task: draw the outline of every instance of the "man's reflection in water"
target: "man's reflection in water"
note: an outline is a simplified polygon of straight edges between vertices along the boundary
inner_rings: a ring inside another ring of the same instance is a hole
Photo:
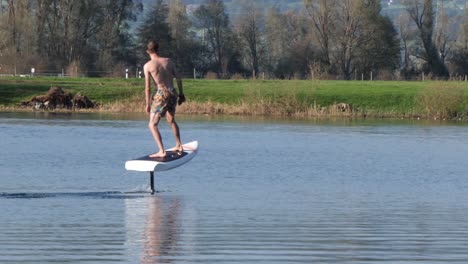
[[[140,263],[169,263],[168,256],[174,256],[175,254],[179,232],[178,218],[180,213],[180,201],[176,198],[156,197],[148,197],[148,213],[146,218],[143,236],[143,255]]]

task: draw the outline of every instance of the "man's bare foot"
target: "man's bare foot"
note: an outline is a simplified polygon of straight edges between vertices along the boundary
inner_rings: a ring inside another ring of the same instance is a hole
[[[160,151],[157,153],[149,155],[150,158],[165,158],[166,156],[166,152],[164,151]]]
[[[182,154],[184,150],[182,146],[180,145],[181,146],[176,146],[170,149],[171,151],[176,152],[178,152],[176,153],[180,155]]]

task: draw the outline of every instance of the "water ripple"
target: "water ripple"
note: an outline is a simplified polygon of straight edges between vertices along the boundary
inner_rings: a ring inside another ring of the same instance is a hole
[[[0,198],[13,199],[33,199],[50,198],[54,197],[55,198],[85,198],[106,199],[128,199],[145,197],[141,195],[144,192],[130,192],[126,193],[122,192],[64,192],[44,193],[39,192],[35,193],[0,193]],[[135,195],[139,193],[140,195]]]

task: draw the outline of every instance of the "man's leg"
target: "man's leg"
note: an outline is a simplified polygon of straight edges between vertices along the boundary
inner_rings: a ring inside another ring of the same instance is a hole
[[[158,125],[160,120],[160,115],[157,113],[151,113],[150,115],[149,124],[149,128],[160,151],[154,154],[150,155],[150,157],[165,157],[166,155],[160,133],[158,129]]]
[[[173,150],[178,151],[183,151],[182,145],[180,137],[180,131],[178,125],[175,120],[175,113],[173,113],[167,112],[166,117],[168,124],[170,125],[176,140],[176,145],[173,149]]]

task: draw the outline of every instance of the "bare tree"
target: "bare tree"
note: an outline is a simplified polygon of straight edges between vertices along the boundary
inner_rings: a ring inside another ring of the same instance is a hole
[[[456,40],[456,30],[457,26],[455,26],[459,23],[460,17],[450,18],[444,5],[444,1],[441,1],[438,8],[437,17],[437,22],[435,26],[435,44],[437,48],[441,58],[442,62],[445,64],[448,56],[450,56],[451,52]]]
[[[468,50],[468,8],[465,8],[464,13],[462,26],[463,38],[463,43],[462,45],[465,50]]]
[[[48,58],[50,63],[63,68],[74,61],[78,61],[84,56],[83,51],[88,43],[89,38],[98,32],[101,23],[97,23],[95,13],[100,10],[96,2],[91,1],[55,0],[37,0],[37,14],[39,38],[39,50],[45,58]]]
[[[403,55],[402,62],[402,67],[403,71],[404,71],[408,70],[410,61],[409,44],[409,42],[411,39],[414,31],[411,26],[411,19],[407,13],[403,13],[398,17],[397,22],[399,30],[399,34],[401,41]]]
[[[238,0],[240,8],[240,14],[237,18],[236,25],[237,30],[240,37],[245,44],[247,52],[247,57],[249,68],[252,70],[254,78],[259,72],[259,64],[260,54],[262,47],[262,32],[261,28],[264,22],[263,12],[255,1],[245,0]]]
[[[175,45],[177,50],[181,50],[184,41],[188,38],[188,34],[191,23],[187,15],[186,11],[186,7],[182,0],[174,0],[169,3],[168,19],[168,23],[170,28],[171,36],[174,40]]]
[[[276,8],[271,8],[268,13],[266,19],[265,37],[266,41],[265,45],[268,51],[266,57],[269,71],[273,73],[276,77],[283,79],[298,78],[302,78],[310,74],[310,66],[313,62],[317,50],[313,47],[311,35],[307,17],[302,12],[294,11],[290,11],[283,13]]]
[[[285,15],[281,13],[279,9],[275,8],[269,8],[266,18],[265,33],[266,44],[268,51],[266,58],[269,71],[275,71],[275,70],[287,51],[288,46],[290,43],[288,37],[287,19]]]
[[[101,70],[110,70],[117,63],[131,63],[132,65],[136,64],[136,53],[132,47],[133,45],[130,29],[129,21],[135,21],[137,17],[136,17],[142,10],[142,4],[140,0],[106,0],[101,2],[99,12],[96,13],[97,18],[95,21],[101,25],[98,29],[96,35],[91,37],[94,42],[98,44],[100,49],[98,59],[96,63],[97,68]]]
[[[465,7],[461,20],[461,24],[458,30],[456,44],[457,42],[457,48],[466,51],[468,51],[468,4],[466,4]]]
[[[49,62],[50,68],[57,70],[65,68],[69,65],[74,65],[75,71],[80,67],[84,69],[99,68],[106,68],[112,66],[116,61],[121,60],[129,54],[128,49],[130,37],[127,33],[129,28],[127,21],[135,19],[134,14],[140,11],[139,0],[85,0],[81,1],[71,0],[35,0],[35,14],[37,37],[37,50],[45,60]]]
[[[35,32],[33,29],[34,22],[32,13],[33,9],[30,1],[17,1],[9,0],[0,2],[0,56],[0,63],[2,66],[4,72],[14,73],[18,71],[24,72],[30,65],[34,56]]]
[[[7,10],[7,0],[0,0],[0,14],[2,14],[6,12]]]
[[[323,61],[327,66],[331,65],[330,56],[330,47],[331,35],[333,34],[335,19],[335,12],[337,1],[335,0],[304,0],[304,5],[307,13],[312,23],[316,38],[319,43],[323,57]]]
[[[174,51],[173,57],[179,69],[190,71],[193,66],[193,62],[192,60],[194,52],[194,43],[191,38],[190,28],[192,24],[189,18],[186,10],[186,6],[182,0],[174,0],[169,2],[168,20],[168,24],[170,28],[170,34],[171,34]]]
[[[207,0],[206,4],[201,5],[195,12],[195,16],[199,27],[207,34],[205,34],[208,45],[214,55],[213,59],[218,72],[221,76],[226,77],[228,66],[230,59],[230,47],[232,38],[233,38],[230,26],[230,21],[224,5],[223,1],[219,0]]]
[[[441,59],[440,55],[433,40],[434,23],[433,19],[434,17],[433,4],[433,0],[404,0],[403,2],[406,6],[407,11],[419,30],[420,36],[425,52],[422,57],[426,60],[430,71],[438,76],[443,77],[448,77],[448,71],[445,65]]]
[[[355,69],[353,64],[356,54],[356,52],[362,40],[362,25],[364,18],[363,14],[360,10],[360,2],[355,0],[341,0],[336,7],[337,12],[336,21],[336,30],[334,35],[334,39],[336,42],[335,51],[333,55],[341,73],[345,79],[350,79]]]

